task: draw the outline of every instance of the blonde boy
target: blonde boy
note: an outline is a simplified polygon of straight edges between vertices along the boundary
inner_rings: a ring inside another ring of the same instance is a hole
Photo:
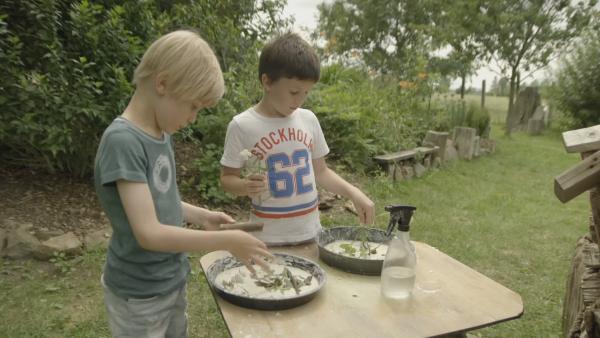
[[[190,269],[185,251],[227,250],[244,262],[253,261],[265,265],[261,257],[271,256],[264,243],[242,231],[202,231],[183,228],[184,222],[201,224],[210,230],[222,223],[230,223],[235,221],[226,214],[197,207],[181,201],[175,178],[175,166],[171,134],[195,121],[199,110],[216,104],[224,92],[223,78],[217,59],[208,44],[196,33],[189,31],[175,31],[160,38],[148,48],[134,74],[135,92],[123,113],[113,121],[103,134],[95,159],[95,187],[102,206],[113,228],[102,280],[105,294],[105,302],[111,333],[116,337],[187,337],[187,325],[185,284]]]
[[[374,204],[366,195],[343,179],[326,166],[325,158],[329,150],[317,118],[311,111],[301,108],[305,98],[321,75],[318,57],[312,48],[296,34],[288,33],[269,42],[262,50],[259,62],[259,79],[263,88],[263,96],[258,104],[235,116],[228,127],[222,161],[221,184],[226,191],[242,196],[252,196],[253,218],[265,223],[264,230],[256,236],[270,245],[294,244],[312,240],[321,228],[319,218],[317,184],[330,191],[351,199],[358,212],[360,221],[369,225],[373,222]],[[258,173],[242,178],[241,171],[248,161],[242,154],[252,154],[251,160],[263,163],[266,168],[267,175]]]

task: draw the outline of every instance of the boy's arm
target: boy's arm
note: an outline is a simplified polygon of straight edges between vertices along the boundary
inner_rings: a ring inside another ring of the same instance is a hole
[[[316,180],[319,185],[330,192],[344,196],[352,201],[357,211],[361,223],[371,225],[374,221],[374,203],[359,189],[346,181],[332,170],[328,168],[324,158],[319,158],[312,161],[313,168]]]
[[[219,230],[219,225],[221,224],[234,223],[235,221],[232,217],[222,212],[217,211],[213,211],[192,205],[186,202],[182,202],[182,206],[184,219],[187,222],[200,225],[203,225],[205,230]]]
[[[261,257],[272,257],[265,244],[251,235],[239,230],[209,231],[202,231],[161,224],[157,219],[153,202],[148,185],[143,183],[120,180],[117,183],[117,188],[127,216],[135,237],[142,248],[147,250],[167,252],[202,251],[227,250],[247,265],[253,259],[258,264],[267,266]]]
[[[267,190],[266,175],[262,174],[254,174],[250,175],[246,178],[241,178],[241,168],[234,168],[223,166],[221,166],[221,170],[220,181],[221,185],[225,191],[240,196],[248,196],[253,197]]]

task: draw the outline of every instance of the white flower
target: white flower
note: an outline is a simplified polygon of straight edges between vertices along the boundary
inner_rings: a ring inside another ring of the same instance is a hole
[[[245,149],[240,152],[240,156],[244,158],[246,161],[250,159],[253,155],[248,149]]]

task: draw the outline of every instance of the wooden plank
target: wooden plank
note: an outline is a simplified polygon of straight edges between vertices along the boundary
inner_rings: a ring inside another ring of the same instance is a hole
[[[373,159],[378,162],[383,163],[393,163],[399,161],[405,160],[416,157],[418,153],[425,154],[436,153],[439,147],[418,147],[411,150],[405,150],[398,152],[381,155],[374,156]]]
[[[382,163],[392,163],[394,162],[412,158],[418,153],[414,150],[405,150],[398,152],[381,155],[378,155],[373,157],[375,161]]]
[[[559,175],[555,177],[554,191],[556,196],[561,202],[565,203],[582,193],[600,184],[600,151],[597,151],[580,162]]]
[[[523,311],[522,298],[516,293],[438,250],[424,243],[414,242],[418,257],[415,286],[412,297],[403,301],[388,301],[380,295],[380,276],[365,276],[347,273],[331,267],[318,260],[318,249],[315,243],[291,247],[273,248],[271,250],[302,256],[320,264],[327,274],[326,284],[310,302],[298,307],[282,311],[261,311],[236,306],[216,296],[217,303],[232,337],[283,337],[287,338],[360,337],[394,338],[403,337],[429,337],[479,328],[519,317]],[[217,259],[228,254],[222,251],[216,251],[203,256],[200,260],[204,272]]]
[[[563,141],[565,148],[568,153],[591,151],[596,151],[600,149],[600,125],[596,125],[596,126],[574,130],[563,132]]]
[[[264,223],[262,222],[243,222],[241,223],[234,223],[220,224],[219,228],[221,229],[219,230],[241,230],[249,232],[257,231],[261,231],[264,227]]]
[[[429,154],[438,153],[436,152],[440,149],[439,148],[438,146],[430,147],[422,146],[420,147],[416,147],[414,150],[421,154]]]

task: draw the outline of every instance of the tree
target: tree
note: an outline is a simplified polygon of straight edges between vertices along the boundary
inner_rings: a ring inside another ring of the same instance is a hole
[[[337,55],[346,56],[359,53],[366,65],[382,73],[392,73],[401,78],[411,78],[424,68],[428,51],[427,44],[431,41],[425,31],[433,22],[432,14],[436,12],[435,0],[414,1],[408,0],[396,0],[392,1],[378,0],[374,1],[368,0],[336,0],[331,3],[323,3],[318,6],[319,16],[319,21],[317,29],[318,34],[327,41],[325,48],[326,52]]]
[[[519,84],[517,80],[519,72],[525,74],[546,66],[560,51],[569,46],[575,37],[579,36],[580,32],[591,23],[595,10],[596,0],[580,1],[576,3],[565,0],[482,0],[479,8],[482,15],[483,21],[488,30],[478,37],[485,47],[488,57],[495,60],[504,75],[508,75],[510,80],[509,91],[509,104],[506,121],[506,134],[510,135],[514,125],[513,111],[515,91]]]
[[[445,66],[440,70],[443,75],[451,74],[461,78],[461,87],[460,92],[461,98],[464,98],[466,77],[473,74],[476,66],[476,62],[484,51],[477,37],[482,29],[479,8],[477,2],[470,0],[457,0],[450,2],[439,1],[437,12],[430,16],[434,19],[434,24],[431,29],[432,38],[437,41],[436,45],[443,46],[447,45],[452,49],[445,59]]]

